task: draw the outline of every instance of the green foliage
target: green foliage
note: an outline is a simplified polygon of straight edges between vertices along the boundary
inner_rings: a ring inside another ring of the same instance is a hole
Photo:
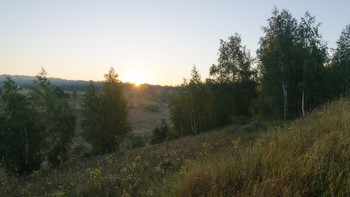
[[[20,89],[16,85],[14,81],[8,77],[4,83],[3,92],[1,96],[1,101],[5,103],[5,107],[0,114],[0,159],[3,166],[7,171],[16,174],[27,174],[34,170],[38,169],[42,160],[40,154],[40,150],[42,142],[41,129],[37,123],[37,119],[36,113],[30,106],[27,97],[19,93]]]
[[[179,137],[178,133],[177,133],[173,130],[169,130],[166,134],[166,139],[165,137],[164,141],[170,141],[178,139]]]
[[[215,123],[215,109],[212,102],[213,102],[214,95],[210,94],[210,89],[202,81],[198,71],[194,65],[192,72],[192,77],[188,83],[185,81],[179,89],[170,97],[169,108],[170,113],[170,117],[175,129],[179,136],[183,136],[191,134],[195,135],[208,130],[214,127]]]
[[[43,68],[41,72],[37,77],[37,81],[34,81],[35,85],[31,90],[29,99],[24,95],[19,92],[21,88],[18,88],[13,80],[7,78],[3,86],[4,91],[0,98],[6,107],[1,111],[0,118],[1,125],[0,132],[0,153],[1,163],[3,163],[7,171],[17,174],[27,174],[35,170],[39,169],[44,157],[46,162],[46,166],[51,165],[56,166],[68,159],[68,149],[74,135],[75,123],[75,118],[72,110],[69,106],[66,100],[57,97],[63,92],[50,84],[46,77],[46,73]]]
[[[216,76],[216,80],[222,83],[233,83],[239,81],[245,81],[250,80],[255,71],[251,70],[251,64],[253,60],[250,56],[250,52],[246,48],[246,47],[241,45],[241,36],[236,33],[235,35],[228,38],[228,41],[220,40],[219,56],[217,65],[213,65],[210,69],[210,75]]]
[[[52,86],[46,76],[46,72],[43,68],[34,82],[35,86],[31,88],[30,95],[31,104],[34,110],[38,116],[38,123],[42,129],[43,144],[42,151],[44,155],[45,159],[45,165],[47,169],[49,162],[52,166],[56,166],[68,159],[68,150],[74,136],[75,122],[75,117],[72,108],[68,104],[66,100],[58,98],[55,90],[56,90],[55,86]]]
[[[144,146],[145,146],[145,141],[143,137],[141,136],[137,136],[133,138],[132,141],[132,147],[135,148],[140,148]]]
[[[290,106],[295,105],[291,102],[296,100],[297,94],[293,94],[297,87],[295,82],[296,78],[301,75],[296,73],[299,72],[297,59],[295,59],[296,55],[297,33],[297,20],[287,10],[283,10],[280,12],[275,8],[273,11],[273,16],[268,19],[268,26],[263,28],[265,36],[260,39],[260,49],[257,51],[259,60],[259,67],[261,76],[260,81],[261,86],[260,89],[260,100],[263,109],[268,106],[268,110],[262,112],[264,116],[282,117],[286,120],[289,116],[290,111]]]
[[[318,33],[318,29],[321,24],[316,24],[315,17],[311,16],[310,13],[306,12],[304,17],[302,18],[297,30],[298,36],[298,44],[297,49],[299,52],[298,56],[301,65],[302,77],[301,81],[298,83],[302,94],[302,102],[304,102],[300,109],[304,112],[304,108],[311,109],[322,104],[325,100],[326,95],[325,91],[327,84],[324,83],[325,79],[325,70],[324,65],[326,61],[327,57],[327,48],[325,44],[321,38],[322,36]]]
[[[88,157],[92,155],[92,153],[90,149],[90,148],[85,145],[81,144],[82,145],[75,146],[72,150],[72,155],[78,156],[78,158],[84,158]]]
[[[123,95],[123,88],[120,81],[117,78],[118,76],[112,67],[107,75],[105,75],[105,80],[103,83],[102,94],[97,94],[94,86],[91,82],[83,98],[82,111],[83,120],[82,121],[82,125],[83,131],[82,136],[92,145],[93,149],[96,153],[106,153],[115,151],[118,149],[119,145],[131,129],[127,119],[128,114],[127,109],[127,103]]]
[[[318,32],[319,24],[316,24],[315,18],[306,12],[300,23],[286,10],[279,11],[274,9],[272,17],[268,19],[269,25],[263,28],[265,35],[260,41],[260,49],[258,50],[259,68],[261,74],[259,92],[259,98],[255,100],[255,104],[250,108],[261,118],[272,118],[285,119],[298,116],[320,105],[325,101],[326,89],[327,85],[325,82],[325,70],[324,65],[327,59],[327,48]]]
[[[256,71],[250,67],[253,61],[247,48],[241,45],[241,38],[237,33],[233,36],[229,37],[228,41],[221,40],[219,52],[218,65],[213,65],[210,69],[210,74],[213,78],[203,82],[195,66],[192,71],[192,77],[188,83],[185,81],[176,93],[170,97],[169,107],[171,120],[178,135],[181,136],[192,134],[196,134],[234,122],[239,122],[250,117],[249,108],[252,101],[257,95],[256,90],[257,85],[256,78]]]
[[[169,130],[168,126],[165,120],[162,120],[161,124],[160,126],[155,128],[152,132],[152,134],[150,144],[154,144],[163,142],[167,136],[167,133]]]
[[[80,134],[86,139],[86,141],[90,143],[95,151],[102,149],[102,147],[100,137],[103,137],[99,134],[100,124],[100,114],[99,116],[100,110],[100,101],[95,88],[94,83],[90,82],[89,86],[88,86],[84,95],[83,94],[81,109],[82,120],[81,123],[82,131],[84,131]]]
[[[57,100],[55,110],[53,113],[55,114],[55,119],[51,123],[50,127],[54,130],[54,137],[50,140],[51,146],[55,144],[49,152],[48,158],[50,163],[54,166],[60,164],[68,159],[68,151],[74,136],[74,131],[76,122],[74,113],[72,108],[68,104],[67,100]]]
[[[328,99],[338,98],[342,96],[348,96],[350,89],[350,25],[347,25],[345,29],[342,32],[337,42],[337,47],[335,51],[334,56],[330,65],[327,69],[327,81],[328,87],[327,91],[328,95]]]
[[[66,93],[59,87],[55,87],[55,93],[58,98],[71,98],[71,94],[70,93]]]

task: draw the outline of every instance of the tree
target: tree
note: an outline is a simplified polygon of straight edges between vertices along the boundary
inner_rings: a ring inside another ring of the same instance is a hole
[[[54,91],[55,91],[56,96],[59,98],[70,98],[71,96],[71,94],[69,93],[65,93],[61,88],[56,86]]]
[[[242,116],[249,116],[249,106],[251,102],[256,96],[256,88],[257,84],[255,80],[256,78],[256,71],[251,68],[251,65],[254,60],[250,56],[250,52],[241,43],[241,36],[236,33],[235,35],[229,37],[228,41],[221,40],[220,43],[218,63],[217,65],[213,65],[210,69],[210,75],[214,77],[216,82],[221,86],[229,88],[229,92],[230,102],[226,104],[226,108],[231,108],[231,118]]]
[[[56,90],[55,86],[52,86],[50,82],[46,77],[47,73],[43,68],[37,76],[36,80],[34,80],[34,85],[31,89],[30,95],[31,103],[33,108],[39,116],[39,123],[43,129],[42,136],[44,140],[43,145],[43,152],[45,160],[45,165],[47,169],[49,162],[52,166],[56,166],[67,159],[68,149],[71,142],[74,136],[75,122],[75,117],[72,110],[69,106],[67,101],[63,99],[59,99],[55,91]]]
[[[127,107],[127,103],[123,95],[123,88],[121,83],[118,79],[118,76],[112,67],[109,72],[110,73],[105,74],[105,78],[102,89],[102,94],[97,95],[94,86],[90,83],[86,94],[83,99],[82,112],[83,118],[82,122],[83,132],[83,136],[88,142],[92,144],[94,151],[98,153],[104,153],[116,151],[118,149],[119,145],[126,136],[128,132],[130,132],[131,128],[127,119],[128,115]]]
[[[340,37],[337,42],[337,48],[334,55],[334,61],[340,64],[347,64],[347,66],[350,62],[350,25],[347,25],[343,31],[341,33]]]
[[[152,132],[152,134],[150,144],[154,144],[163,142],[167,136],[167,133],[169,130],[167,123],[166,123],[165,119],[162,119],[160,126],[156,127]]]
[[[282,103],[283,118],[285,121],[288,117],[289,109],[289,100],[294,100],[290,98],[296,95],[292,94],[288,94],[296,91],[297,88],[292,81],[297,79],[298,74],[295,74],[301,69],[295,69],[297,64],[295,57],[296,50],[295,50],[297,38],[297,22],[287,10],[283,10],[279,12],[276,7],[273,11],[273,16],[268,19],[268,26],[263,28],[265,36],[260,39],[260,47],[257,52],[259,60],[259,66],[261,78],[260,81],[260,93],[262,105],[270,105],[269,110],[265,110],[270,113],[275,111],[276,115],[280,113],[281,99]]]
[[[216,76],[218,81],[222,83],[233,83],[239,81],[250,80],[254,73],[251,69],[251,64],[253,60],[250,56],[250,52],[246,48],[246,47],[241,45],[241,36],[236,33],[235,35],[228,38],[228,41],[220,40],[219,56],[217,65],[213,65],[210,69],[210,76]]]
[[[98,138],[104,137],[99,134],[100,117],[101,118],[99,114],[100,112],[100,100],[97,94],[95,85],[94,85],[92,81],[90,81],[89,85],[87,88],[85,93],[82,98],[81,113],[83,118],[81,122],[82,131],[83,131],[81,135],[91,144],[94,150],[101,150],[103,145],[102,144],[103,140]]]
[[[321,24],[315,24],[315,17],[311,16],[309,12],[306,12],[300,23],[298,27],[298,48],[300,52],[299,56],[300,62],[302,66],[302,81],[299,83],[301,87],[302,96],[301,101],[301,107],[303,118],[305,115],[305,93],[306,95],[306,103],[309,103],[310,108],[314,107],[320,104],[325,95],[323,89],[326,84],[322,84],[324,75],[324,64],[326,61],[327,55],[326,50],[326,46],[322,40],[321,36],[318,32],[318,28]]]
[[[18,174],[26,174],[38,169],[42,161],[40,153],[40,149],[42,141],[40,129],[36,121],[36,113],[30,108],[28,98],[19,92],[21,89],[17,87],[14,81],[7,77],[4,83],[4,91],[1,96],[1,100],[5,105],[5,106],[0,115],[0,158],[2,163],[7,171]]]
[[[185,79],[183,84],[178,89],[170,98],[169,107],[170,114],[170,118],[176,130],[180,136],[188,135],[193,133],[195,135],[209,130],[215,127],[215,105],[213,105],[213,98],[216,96],[209,94],[211,93],[205,83],[202,81],[199,73],[195,66],[194,66],[191,72],[191,78],[188,83]]]
[[[192,131],[194,135],[198,134],[201,130],[202,122],[201,123],[202,116],[205,114],[201,113],[203,104],[203,94],[202,89],[203,83],[202,85],[201,77],[198,71],[194,65],[191,74],[192,78],[191,78],[187,88],[189,96],[189,100],[188,101],[190,105],[190,110],[189,108],[190,114],[190,122]]]
[[[170,96],[169,101],[169,109],[170,117],[171,121],[174,126],[175,130],[179,133],[179,135],[183,137],[188,134],[192,133],[191,126],[191,118],[189,109],[191,108],[190,105],[190,101],[189,103],[190,98],[187,89],[187,82],[185,81],[177,90],[177,91]]]
[[[345,96],[349,95],[350,87],[350,25],[347,25],[341,34],[337,42],[337,47],[334,54],[329,70],[330,75],[329,78],[329,84],[331,84],[329,91],[330,92],[329,99],[332,99],[338,97]]]

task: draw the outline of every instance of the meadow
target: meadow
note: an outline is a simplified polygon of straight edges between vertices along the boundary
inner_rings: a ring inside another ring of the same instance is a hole
[[[55,169],[35,171],[32,175],[20,177],[7,176],[2,171],[0,193],[6,196],[173,196],[341,196],[350,195],[350,179],[349,175],[350,167],[350,154],[349,150],[350,138],[349,126],[350,120],[350,101],[346,98],[315,110],[304,118],[298,119],[292,122],[256,122],[243,126],[230,126],[198,135],[185,137],[181,139],[135,149],[127,149],[112,154],[73,159]]]

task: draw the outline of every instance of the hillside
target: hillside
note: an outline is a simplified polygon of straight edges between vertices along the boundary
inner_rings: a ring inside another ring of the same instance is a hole
[[[339,196],[349,195],[350,149],[350,100],[342,100],[327,105],[320,109],[315,110],[304,119],[299,119],[289,124],[284,124],[266,129],[260,129],[259,124],[255,123],[239,128],[231,127],[198,135],[147,147],[121,152],[114,154],[73,160],[56,169],[35,172],[30,176],[16,178],[4,176],[2,171],[0,192],[8,196],[119,196],[123,194],[127,196],[280,196],[318,196],[322,195]]]
[[[88,86],[89,82],[90,81],[76,80],[68,80],[57,78],[48,78],[52,84],[61,88],[66,91],[72,91],[75,89],[79,91],[85,91],[86,86]],[[16,83],[18,85],[22,88],[27,89],[33,86],[33,81],[37,77],[32,76],[14,75],[0,75],[0,87],[3,81],[5,81],[6,77],[6,76],[10,76]],[[101,86],[101,82],[95,82],[96,86],[99,87]]]

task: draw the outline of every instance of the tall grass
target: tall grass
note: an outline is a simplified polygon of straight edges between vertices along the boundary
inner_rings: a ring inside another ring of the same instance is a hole
[[[338,102],[333,103],[313,112],[303,119],[298,120],[283,129],[279,128],[250,144],[237,140],[233,141],[233,146],[227,148],[232,150],[226,153],[225,158],[221,155],[215,155],[206,162],[195,162],[187,174],[176,188],[177,196],[346,196],[350,195],[350,101],[344,99]]]
[[[238,128],[234,126],[199,135],[154,145],[107,155],[72,160],[57,168],[37,171],[30,176],[20,177],[8,176],[0,170],[0,196],[169,196],[350,196],[350,101],[344,99],[312,112],[305,118],[289,123],[277,124],[271,130],[271,124],[257,122]]]

